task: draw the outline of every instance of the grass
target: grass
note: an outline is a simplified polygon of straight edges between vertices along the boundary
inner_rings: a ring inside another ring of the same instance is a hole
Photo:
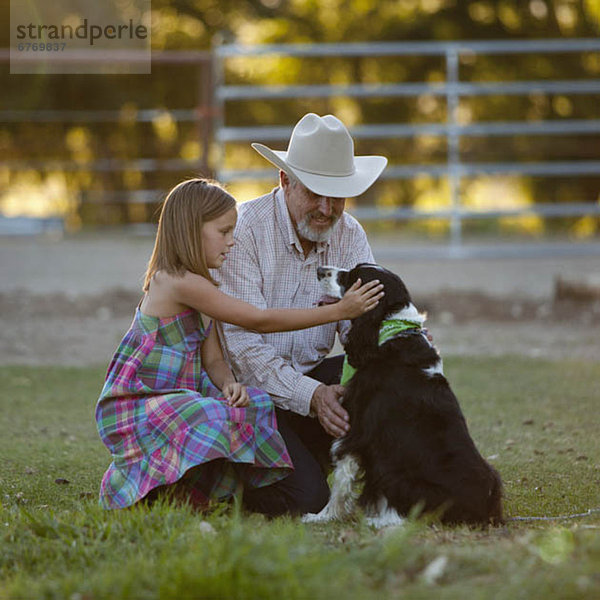
[[[97,435],[93,418],[95,399],[101,387],[104,368],[3,367],[0,372],[4,384],[0,404],[0,598],[67,598],[75,600],[106,598],[324,598],[342,594],[346,598],[577,598],[600,598],[600,512],[579,519],[507,523],[507,527],[482,531],[441,527],[412,519],[406,527],[379,532],[371,530],[360,516],[349,522],[307,527],[291,517],[271,520],[241,512],[236,506],[223,506],[206,515],[193,514],[188,508],[163,504],[110,513],[97,508],[97,487],[110,458]],[[578,362],[560,363],[508,357],[500,358],[449,358],[444,363],[481,453],[489,458],[505,478],[507,516],[561,516],[600,507],[600,477],[597,399],[600,395],[600,364]]]

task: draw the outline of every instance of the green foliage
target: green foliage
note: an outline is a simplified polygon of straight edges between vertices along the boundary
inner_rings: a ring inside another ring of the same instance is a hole
[[[125,86],[122,76],[72,75],[9,76],[9,63],[0,64],[3,110],[107,110],[122,114],[116,121],[7,122],[0,136],[0,160],[42,162],[31,170],[9,169],[2,173],[3,188],[18,189],[29,186],[44,190],[60,185],[59,196],[71,199],[67,205],[47,201],[43,210],[29,200],[27,191],[8,207],[14,212],[16,203],[24,212],[66,212],[73,226],[101,223],[108,224],[154,220],[160,193],[184,177],[208,173],[215,167],[209,63],[167,65],[154,62],[151,75],[128,76]],[[600,25],[596,1],[566,2],[559,0],[413,0],[373,2],[362,0],[299,1],[265,0],[153,0],[153,50],[209,50],[217,42],[265,43],[368,42],[418,40],[597,37]],[[387,57],[304,59],[262,57],[228,61],[226,81],[243,84],[444,81],[445,63],[440,57]],[[372,123],[444,122],[446,105],[442,98],[379,98],[360,100],[342,97],[328,99],[268,100],[226,103],[224,119],[228,125],[291,124],[308,111],[337,114],[350,125]],[[460,71],[463,81],[597,78],[600,72],[599,53],[545,55],[461,57]],[[527,120],[595,117],[598,97],[533,94],[526,97],[490,97],[461,100],[462,121]],[[598,135],[559,137],[538,136],[464,140],[460,150],[464,161],[597,159]],[[361,154],[382,153],[390,157],[392,164],[445,163],[447,150],[444,138],[424,136],[416,139],[358,141],[357,150]],[[598,177],[524,179],[533,202],[594,202],[597,198]],[[414,206],[424,188],[415,180],[379,184],[360,202],[388,206]],[[179,170],[157,168],[143,172],[134,167],[95,171],[85,166],[94,160],[111,159],[122,165],[144,158],[185,160]],[[231,167],[266,166],[247,144],[232,144],[227,147],[226,162]],[[581,222],[553,221],[559,231],[590,235],[600,230],[597,218]],[[202,123],[172,120],[171,111],[199,107],[207,117]],[[139,190],[160,190],[148,207],[122,201]],[[142,109],[164,109],[164,115],[149,123],[136,118]],[[78,169],[61,171],[51,166],[52,159],[78,164]],[[425,190],[439,197],[437,207],[447,198],[447,190],[438,190],[432,181]],[[78,206],[80,192],[87,192],[90,200]],[[8,22],[8,1],[3,8]]]

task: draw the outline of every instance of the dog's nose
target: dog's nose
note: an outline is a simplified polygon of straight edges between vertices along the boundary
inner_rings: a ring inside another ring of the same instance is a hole
[[[318,280],[320,280],[326,276],[326,270],[322,267],[318,267],[317,270],[317,276]]]

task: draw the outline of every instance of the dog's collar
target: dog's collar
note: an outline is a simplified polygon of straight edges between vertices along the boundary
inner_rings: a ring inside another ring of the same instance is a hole
[[[414,321],[402,319],[387,319],[381,322],[379,333],[379,338],[378,342],[380,346],[391,339],[399,335],[421,334],[421,324]]]
[[[421,324],[417,322],[403,319],[387,319],[382,321],[379,331],[378,345],[380,346],[395,337],[413,335],[422,333]],[[344,386],[348,384],[356,371],[350,364],[346,355],[344,360],[340,384]]]

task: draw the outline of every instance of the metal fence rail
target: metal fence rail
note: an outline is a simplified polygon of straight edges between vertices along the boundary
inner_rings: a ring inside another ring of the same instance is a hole
[[[152,64],[193,65],[196,69],[196,106],[192,108],[142,109],[132,112],[117,110],[0,110],[0,124],[39,123],[92,124],[128,122],[151,123],[166,112],[175,122],[192,124],[197,130],[202,149],[202,157],[192,161],[177,158],[167,159],[156,157],[121,159],[101,155],[85,163],[47,158],[3,161],[3,165],[13,172],[30,169],[71,171],[82,170],[103,174],[133,170],[143,173],[213,172],[224,181],[273,178],[273,169],[225,169],[222,158],[225,144],[254,141],[283,141],[289,138],[293,126],[228,126],[225,120],[227,102],[344,96],[365,99],[374,97],[401,98],[430,95],[446,99],[447,117],[445,122],[376,124],[365,123],[350,130],[355,139],[384,139],[436,136],[447,140],[447,161],[437,164],[392,164],[384,172],[383,179],[410,179],[423,175],[449,179],[451,194],[451,208],[427,213],[407,208],[387,209],[360,207],[354,212],[362,219],[395,219],[404,220],[442,218],[450,219],[453,244],[460,244],[463,220],[534,214],[545,216],[579,216],[600,214],[600,205],[588,201],[559,204],[536,204],[524,210],[471,211],[463,207],[460,195],[461,179],[474,176],[515,174],[548,177],[559,176],[600,176],[600,160],[568,160],[537,162],[465,162],[460,155],[459,144],[462,139],[507,137],[512,135],[531,136],[587,135],[600,133],[600,118],[535,121],[517,121],[458,123],[457,110],[460,99],[501,95],[520,96],[530,94],[600,94],[600,79],[476,82],[461,80],[459,66],[460,56],[600,52],[600,39],[552,40],[476,41],[326,44],[267,45],[247,47],[236,45],[216,45],[213,52],[183,51],[156,52],[152,54]],[[398,57],[414,55],[442,57],[445,61],[446,81],[437,83],[417,82],[398,82],[381,84],[319,85],[226,85],[224,75],[230,58],[273,56],[307,58],[387,56]],[[161,199],[165,190],[151,189],[127,190],[82,191],[82,202],[97,204],[109,202],[152,204]],[[213,142],[217,148],[217,164],[208,161]],[[0,63],[9,61],[9,50],[0,50]],[[133,60],[130,54],[114,58]]]
[[[519,121],[460,124],[456,118],[460,98],[502,95],[520,96],[531,94],[600,94],[600,79],[478,82],[460,81],[459,57],[466,54],[481,55],[600,52],[600,39],[551,39],[546,40],[477,41],[270,45],[246,47],[238,45],[222,45],[215,48],[215,68],[216,76],[215,101],[218,107],[217,113],[216,140],[220,147],[217,176],[224,181],[244,179],[265,179],[273,176],[273,169],[225,169],[223,160],[225,144],[255,140],[280,141],[289,139],[292,127],[228,127],[224,118],[227,102],[263,99],[322,98],[341,96],[360,98],[385,97],[416,97],[424,94],[445,97],[447,108],[447,121],[419,124],[366,124],[350,129],[355,139],[379,138],[383,139],[428,135],[445,137],[448,149],[446,163],[434,165],[427,164],[391,165],[384,172],[383,178],[392,179],[414,178],[425,174],[436,177],[447,177],[450,185],[451,209],[424,213],[409,209],[360,208],[355,211],[361,219],[393,219],[446,218],[450,220],[452,245],[460,245],[464,219],[523,215],[533,213],[548,216],[566,216],[600,214],[600,206],[584,202],[534,206],[529,209],[505,211],[469,211],[463,208],[460,193],[461,178],[477,175],[499,175],[510,174],[544,176],[600,175],[600,160],[569,160],[538,162],[502,162],[466,163],[461,160],[459,145],[461,138],[521,135],[586,135],[600,132],[600,119],[571,119],[535,122]],[[441,83],[408,83],[328,85],[226,85],[225,80],[226,63],[229,58],[268,56],[308,58],[306,57],[439,56],[445,58],[446,81]]]

